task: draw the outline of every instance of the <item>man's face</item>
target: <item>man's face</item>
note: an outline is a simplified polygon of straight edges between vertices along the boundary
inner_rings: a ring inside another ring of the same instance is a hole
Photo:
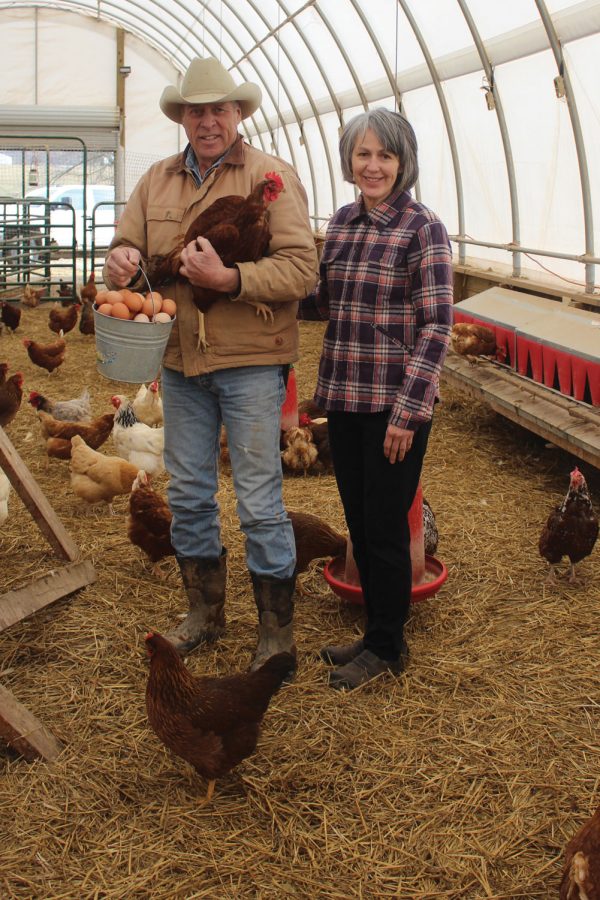
[[[241,120],[241,110],[239,104],[232,102],[218,104],[184,105],[182,123],[189,141],[194,151],[202,173],[221,157],[228,148],[232,145],[236,138],[238,126]]]

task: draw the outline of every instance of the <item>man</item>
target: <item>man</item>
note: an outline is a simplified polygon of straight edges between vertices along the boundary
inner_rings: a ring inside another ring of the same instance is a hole
[[[245,143],[237,129],[241,120],[251,115],[261,103],[260,89],[252,83],[237,85],[216,59],[193,59],[179,89],[167,86],[159,103],[166,116],[183,125],[189,142],[183,152],[153,165],[136,186],[122,215],[105,264],[104,279],[111,288],[142,287],[141,267],[150,256],[168,254],[196,217],[219,197],[248,194],[271,170],[280,174],[285,188],[267,212],[272,237],[266,257],[226,268],[205,237],[189,243],[181,252],[180,278],[160,288],[162,294],[177,301],[177,315],[163,361],[162,383],[165,430],[165,464],[170,476],[168,495],[173,516],[172,539],[189,604],[189,615],[167,637],[182,654],[220,637],[225,625],[226,550],[221,543],[217,503],[219,434],[225,424],[241,526],[246,538],[246,558],[259,615],[258,646],[252,669],[280,650],[295,653],[293,637],[293,595],[295,584],[295,549],[293,531],[282,502],[282,477],[279,447],[280,411],[285,391],[284,368],[298,356],[297,302],[315,287],[317,263],[305,192],[290,165]],[[204,315],[193,305],[191,285],[224,292]],[[265,321],[247,301],[272,302],[273,322]]]

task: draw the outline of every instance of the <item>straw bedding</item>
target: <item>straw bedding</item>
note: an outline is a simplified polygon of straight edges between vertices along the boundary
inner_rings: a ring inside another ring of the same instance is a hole
[[[217,783],[213,804],[200,805],[207,785],[181,761],[169,755],[146,724],[144,697],[147,670],[141,645],[147,628],[166,629],[184,607],[174,560],[166,561],[167,579],[160,583],[125,534],[126,497],[116,498],[114,518],[103,509],[84,516],[70,490],[67,462],[46,459],[35,413],[26,400],[32,388],[62,400],[90,387],[95,415],[108,411],[111,393],[133,393],[136,387],[107,381],[96,372],[94,339],[71,331],[66,362],[51,378],[30,363],[18,335],[50,340],[46,307],[25,311],[17,336],[0,336],[0,358],[25,375],[25,399],[8,435],[66,527],[96,567],[97,582],[0,634],[1,681],[66,745],[57,762],[29,764],[2,751],[0,894],[6,898],[288,898],[547,898],[556,894],[565,842],[600,802],[598,599],[600,595],[599,551],[580,565],[581,584],[548,587],[536,540],[551,507],[563,498],[574,459],[447,387],[437,411],[423,476],[424,492],[435,512],[440,535],[438,555],[449,568],[449,580],[435,598],[413,605],[408,631],[412,662],[405,677],[386,677],[347,696],[327,688],[325,668],[314,654],[324,642],[352,640],[360,630],[360,609],[343,605],[329,590],[316,563],[302,579],[310,595],[297,598],[296,617],[300,664],[297,680],[273,699],[255,755]],[[187,660],[194,673],[225,673],[247,667],[254,649],[256,620],[230,478],[222,474],[220,494],[224,543],[229,547],[228,632],[218,645]],[[2,593],[60,565],[14,492],[0,538]],[[333,477],[285,478],[287,506],[323,515],[340,530],[345,526]],[[296,368],[300,398],[312,395],[323,326],[302,324],[302,357]],[[600,508],[600,474],[583,464],[595,505]]]

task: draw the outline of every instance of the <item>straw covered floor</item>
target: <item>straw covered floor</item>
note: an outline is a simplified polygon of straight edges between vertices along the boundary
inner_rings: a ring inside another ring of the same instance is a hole
[[[94,337],[69,332],[66,363],[51,377],[30,363],[20,338],[54,339],[47,326],[48,306],[24,310],[17,335],[0,335],[0,359],[25,375],[24,398],[19,415],[5,430],[69,532],[96,568],[97,582],[0,634],[1,680],[66,746],[55,763],[28,763],[1,749],[3,842],[0,852],[0,895],[4,898],[284,898],[548,898],[557,894],[565,842],[600,803],[599,670],[600,547],[579,566],[580,584],[545,585],[546,565],[537,552],[538,536],[552,506],[563,499],[575,459],[446,386],[438,407],[423,476],[424,493],[436,515],[440,538],[437,555],[449,568],[449,578],[436,597],[413,605],[407,633],[411,656],[408,672],[396,680],[388,675],[349,695],[331,690],[316,652],[322,644],[353,639],[360,633],[360,608],[345,606],[330,591],[316,562],[302,579],[307,595],[297,597],[295,617],[300,669],[294,683],[278,692],[267,713],[256,753],[217,783],[213,802],[201,805],[207,784],[182,761],[170,755],[147,726],[144,695],[147,672],[142,639],[148,629],[166,630],[185,607],[174,560],[166,561],[167,578],[160,582],[125,533],[126,497],[116,498],[114,517],[104,508],[84,516],[69,486],[68,462],[47,459],[36,414],[27,401],[30,389],[64,400],[89,387],[95,416],[108,411],[112,393],[134,394],[138,387],[108,381],[96,372]],[[228,631],[216,647],[191,655],[187,663],[193,673],[223,674],[248,667],[255,646],[256,618],[230,477],[223,472],[219,494],[224,542],[229,549]],[[60,565],[14,491],[0,536],[0,593],[20,587]],[[284,494],[289,508],[311,511],[342,530],[344,522],[333,476],[286,477]],[[323,325],[302,324],[302,355],[296,369],[300,399],[313,394]],[[600,510],[600,473],[580,464]],[[164,493],[166,476],[154,485]],[[114,453],[110,438],[102,452]]]

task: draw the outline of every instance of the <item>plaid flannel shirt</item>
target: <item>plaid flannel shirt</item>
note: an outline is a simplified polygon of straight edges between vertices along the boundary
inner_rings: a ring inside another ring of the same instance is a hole
[[[446,229],[434,213],[406,193],[398,190],[367,213],[361,199],[340,209],[330,220],[323,249],[318,286],[300,305],[299,319],[328,319],[314,400],[326,410],[366,413],[390,410],[389,423],[411,431],[431,418],[439,390],[439,376],[448,347],[452,323],[453,279],[450,245]]]

